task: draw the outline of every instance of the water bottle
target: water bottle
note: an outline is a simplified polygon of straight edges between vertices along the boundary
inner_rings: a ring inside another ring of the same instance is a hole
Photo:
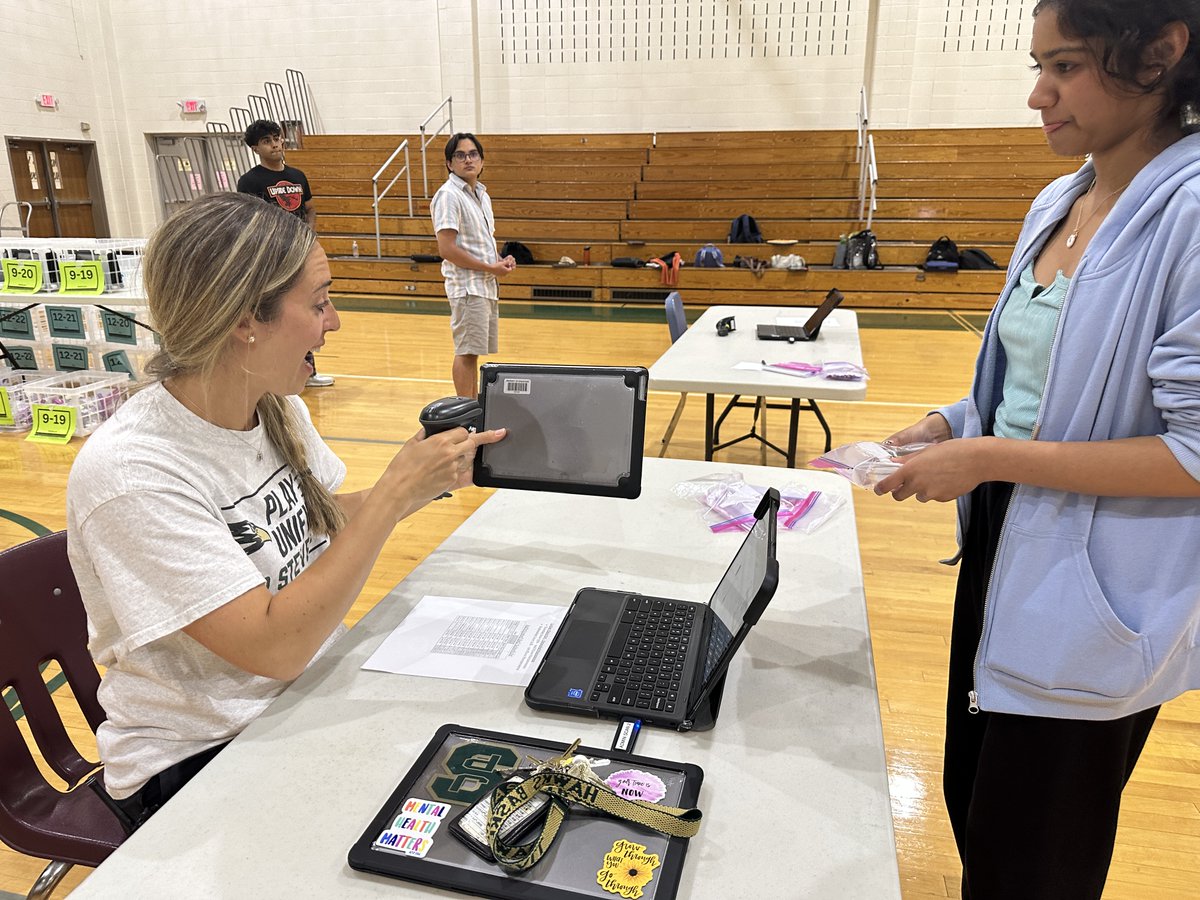
[[[841,234],[839,238],[832,264],[832,268],[847,268],[848,239],[846,234]]]
[[[352,257],[357,258],[359,257],[359,246],[356,240],[352,241],[351,252]]]
[[[590,266],[590,245],[583,247],[583,254],[582,258],[584,266]]]

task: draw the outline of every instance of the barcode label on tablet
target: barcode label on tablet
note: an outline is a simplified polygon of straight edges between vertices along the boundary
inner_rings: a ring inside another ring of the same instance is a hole
[[[505,394],[531,394],[531,379],[519,379],[505,378],[503,390]]]

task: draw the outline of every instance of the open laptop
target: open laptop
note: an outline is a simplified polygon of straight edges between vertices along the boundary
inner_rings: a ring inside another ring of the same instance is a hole
[[[647,724],[684,730],[711,728],[715,714],[713,709],[730,660],[775,593],[778,581],[776,553],[776,516],[781,497],[774,488],[767,490],[755,511],[753,524],[707,604],[675,600],[622,591],[581,588],[525,692],[525,701],[531,708],[598,717],[637,717]]]
[[[838,289],[834,288],[829,291],[821,305],[815,310],[803,326],[787,326],[765,323],[757,325],[757,336],[759,340],[800,341],[812,341],[818,337],[822,323],[835,308],[843,301],[844,297]]]

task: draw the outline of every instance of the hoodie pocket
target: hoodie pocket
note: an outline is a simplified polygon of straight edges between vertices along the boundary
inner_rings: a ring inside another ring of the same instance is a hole
[[[1114,698],[1129,697],[1147,685],[1151,671],[1145,638],[1122,623],[1107,601],[1081,540],[1030,533],[1012,526],[999,573],[990,602],[994,607],[981,665],[1048,690],[1078,691]]]

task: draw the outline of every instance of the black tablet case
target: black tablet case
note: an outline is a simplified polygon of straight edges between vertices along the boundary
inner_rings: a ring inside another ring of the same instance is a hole
[[[648,381],[648,371],[641,367],[551,366],[489,363],[481,366],[482,429],[508,428],[505,440],[480,447],[475,458],[473,480],[477,486],[515,488],[634,499],[640,495]]]
[[[546,760],[564,752],[566,744],[448,724],[441,727],[347,855],[349,864],[355,870],[393,877],[483,897],[528,900],[572,900],[583,897],[612,900],[616,895],[600,888],[596,873],[604,867],[604,856],[617,840],[631,840],[659,856],[660,864],[643,890],[643,900],[672,900],[677,894],[688,840],[659,834],[634,823],[610,817],[580,806],[573,806],[552,847],[531,870],[513,875],[479,857],[449,832],[449,822],[507,776],[515,767],[529,764],[528,756]],[[581,746],[578,751],[592,759],[610,760],[595,771],[603,778],[621,769],[634,769],[656,775],[667,788],[662,804],[687,808],[696,806],[704,772],[699,767]],[[426,799],[453,807],[432,837],[432,844],[424,858],[405,856],[372,845],[397,817],[408,798]]]

